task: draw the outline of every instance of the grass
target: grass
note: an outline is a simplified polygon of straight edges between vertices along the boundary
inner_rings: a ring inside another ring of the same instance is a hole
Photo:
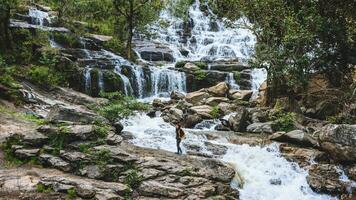
[[[71,188],[67,190],[67,194],[68,194],[66,198],[67,199],[73,199],[77,196],[77,192],[75,188]]]

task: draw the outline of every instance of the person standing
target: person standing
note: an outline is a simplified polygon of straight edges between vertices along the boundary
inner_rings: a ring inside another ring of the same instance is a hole
[[[180,123],[177,123],[176,126],[176,133],[177,149],[177,154],[182,154],[182,151],[180,145],[181,141],[183,140],[185,136],[185,132],[182,129]]]

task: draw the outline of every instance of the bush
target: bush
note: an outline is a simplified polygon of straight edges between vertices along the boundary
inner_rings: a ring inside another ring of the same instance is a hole
[[[28,71],[27,75],[30,80],[31,81],[37,84],[44,86],[48,86],[59,85],[60,81],[61,78],[57,75],[53,73],[49,67],[41,66],[32,66],[30,70]]]
[[[40,183],[36,185],[36,191],[40,193],[48,193],[53,192],[53,188],[50,186],[45,186],[44,184]]]
[[[184,66],[187,62],[188,61],[179,61],[175,64],[175,68],[183,68]]]
[[[134,189],[139,187],[142,181],[142,177],[141,177],[136,169],[132,169],[128,171],[126,177],[124,179],[124,183],[130,187],[130,188]]]
[[[198,70],[194,72],[195,78],[198,80],[203,80],[205,77],[206,79],[206,77],[208,73],[207,72],[200,70]]]
[[[151,107],[147,104],[139,102],[135,99],[133,97],[125,96],[119,92],[109,93],[102,92],[101,91],[100,96],[104,98],[108,98],[111,102],[99,108],[98,112],[111,121],[115,121],[117,118],[121,119],[133,115],[134,111],[144,111],[149,109]]]
[[[75,188],[71,188],[67,190],[68,198],[71,199],[75,198],[77,196],[77,192]]]
[[[275,130],[288,132],[294,130],[295,126],[294,127],[294,122],[296,119],[296,114],[291,112],[286,113],[281,111],[277,113],[276,112],[275,116],[271,117],[272,121],[273,119],[275,123],[273,127]]]

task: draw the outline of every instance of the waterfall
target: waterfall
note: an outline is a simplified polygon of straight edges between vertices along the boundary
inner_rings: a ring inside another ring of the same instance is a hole
[[[289,162],[280,155],[279,149],[277,144],[266,145],[265,147],[229,144],[223,136],[210,140],[198,131],[189,129],[185,129],[187,134],[182,146],[183,152],[186,152],[185,147],[192,145],[199,146],[202,150],[199,152],[209,155],[214,154],[205,147],[205,142],[209,141],[211,143],[226,146],[227,152],[222,156],[218,156],[218,159],[229,164],[234,167],[244,181],[243,187],[239,187],[238,183],[234,181],[232,185],[238,189],[240,194],[239,197],[242,200],[299,200],[303,199],[307,200],[336,200],[336,197],[315,193],[308,184],[306,179],[308,172],[301,168],[297,164]],[[175,128],[169,124],[164,122],[162,118],[151,118],[144,114],[138,114],[122,121],[124,125],[124,131],[129,131],[134,135],[134,139],[130,141],[136,145],[149,148],[160,149],[175,152],[176,150]],[[276,184],[272,182],[281,182]]]
[[[45,12],[37,9],[33,7],[32,6],[29,10],[29,15],[32,19],[32,24],[41,25],[39,26],[49,25],[51,22],[51,20],[49,16],[48,12]],[[49,24],[46,24],[47,23]]]
[[[150,68],[151,74],[151,85],[152,91],[151,95],[153,96],[160,97],[170,95],[168,94],[172,91],[186,92],[186,78],[184,73],[180,72],[178,72],[166,69]]]
[[[251,100],[253,100],[257,99],[259,91],[259,89],[263,82],[265,82],[267,79],[267,73],[266,69],[262,68],[254,68],[256,69],[252,69],[251,75],[252,77],[251,81],[252,89],[253,93],[251,97]]]
[[[235,78],[234,77],[234,73],[230,72],[227,77],[226,80],[226,81],[230,86],[230,88],[238,90],[240,89],[240,87],[236,82]]]
[[[92,68],[86,67],[84,71],[85,83],[85,90],[87,94],[91,94],[91,69]]]

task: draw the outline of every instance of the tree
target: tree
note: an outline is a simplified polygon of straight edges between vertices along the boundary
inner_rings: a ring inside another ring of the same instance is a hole
[[[7,48],[11,46],[11,41],[10,37],[9,28],[10,22],[11,10],[15,8],[17,4],[17,1],[15,0],[0,0],[0,48]]]
[[[144,30],[147,24],[151,23],[159,17],[159,12],[163,6],[163,1],[159,0],[113,0],[117,18],[116,28],[116,32],[122,40],[126,40],[126,55],[128,59],[132,59],[132,42],[135,31]]]
[[[236,10],[219,10],[224,15],[235,21],[241,15],[246,16],[252,24],[247,27],[253,31],[257,38],[257,43],[255,49],[255,54],[251,60],[252,64],[258,67],[265,67],[268,71],[268,81],[270,102],[279,95],[283,95],[287,94],[292,99],[296,89],[304,89],[308,84],[308,79],[310,74],[316,72],[323,72],[328,75],[331,82],[338,87],[349,83],[349,77],[351,68],[356,62],[354,56],[356,51],[355,46],[356,32],[355,15],[353,9],[356,3],[352,0],[339,1],[335,0],[321,0],[319,1],[309,0],[219,0],[214,3],[219,4],[218,8],[225,8],[229,6],[239,8],[240,14],[235,14]]]

